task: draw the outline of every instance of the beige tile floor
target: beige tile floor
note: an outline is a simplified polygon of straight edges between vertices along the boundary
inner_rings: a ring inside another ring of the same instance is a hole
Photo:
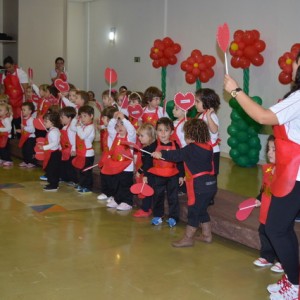
[[[216,236],[213,243],[209,245],[197,243],[194,248],[175,249],[170,246],[171,241],[180,237],[184,230],[184,223],[171,229],[165,224],[159,227],[150,226],[149,219],[132,219],[131,214],[121,213],[106,208],[104,203],[97,203],[95,194],[87,196],[78,195],[72,188],[62,185],[58,193],[47,193],[42,191],[42,185],[38,178],[42,173],[42,169],[26,170],[19,169],[17,160],[15,166],[9,169],[0,168],[0,258],[0,300],[75,300],[122,299],[208,299],[237,300],[268,299],[269,295],[266,289],[267,284],[277,281],[280,277],[267,269],[258,269],[252,265],[252,261],[258,256],[258,252]],[[235,166],[227,159],[222,159],[219,186],[249,196],[257,194],[260,178],[259,168],[242,169]],[[38,213],[30,207],[42,204],[55,204],[66,209],[58,212]]]

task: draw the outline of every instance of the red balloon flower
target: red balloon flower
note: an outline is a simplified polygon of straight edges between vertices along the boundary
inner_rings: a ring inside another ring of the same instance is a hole
[[[166,67],[170,64],[173,65],[177,63],[177,58],[175,54],[179,53],[181,51],[181,47],[178,43],[174,43],[172,39],[168,37],[166,37],[162,40],[156,39],[152,48],[151,49],[150,53],[150,57],[153,61],[152,64],[154,68],[165,67]]]
[[[278,77],[279,82],[283,84],[288,84],[292,82],[292,64],[296,57],[300,51],[300,43],[295,43],[291,48],[290,52],[286,52],[279,58],[278,62],[279,66],[282,70]]]
[[[251,63],[255,66],[260,66],[263,64],[264,60],[263,56],[259,53],[265,50],[266,46],[265,42],[260,39],[260,33],[256,30],[249,30],[243,31],[238,29],[234,34],[234,40],[230,43],[229,51],[232,56],[231,61],[231,65],[235,68],[240,68],[245,69],[250,67]]]
[[[206,55],[202,55],[201,51],[196,49],[191,52],[191,54],[186,60],[181,63],[181,69],[186,72],[185,77],[187,83],[192,84],[196,82],[197,78],[202,82],[205,83],[209,81],[214,75],[214,72],[212,68],[215,64],[216,60],[214,56]]]

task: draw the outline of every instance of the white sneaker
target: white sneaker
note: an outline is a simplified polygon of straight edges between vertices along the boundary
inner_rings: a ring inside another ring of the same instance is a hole
[[[265,258],[261,258],[261,257],[257,259],[252,263],[255,265],[261,267],[267,267],[272,265],[272,263],[268,262]]]
[[[121,203],[116,207],[118,209],[116,210],[124,211],[131,210],[132,208],[132,206],[126,203],[123,202]]]
[[[118,205],[115,201],[113,197],[109,197],[107,202],[106,207],[111,208],[116,208]]]
[[[277,281],[279,282],[272,284],[271,284],[267,286],[267,291],[268,289],[269,293],[276,293],[278,292],[287,284],[288,280],[287,276],[284,274],[280,280]]]
[[[299,286],[297,285],[298,286],[291,284],[288,280],[286,284],[280,291],[279,291],[270,295],[270,299],[273,300],[298,300]]]
[[[107,195],[106,195],[103,193],[102,193],[96,198],[99,200],[106,200],[108,198]]]
[[[273,266],[272,266],[270,270],[277,273],[283,273],[284,271],[280,262],[275,263]]]
[[[27,167],[27,163],[23,162],[22,161],[19,165],[19,167]]]
[[[3,164],[3,166],[13,166],[13,162],[11,161],[5,161]]]

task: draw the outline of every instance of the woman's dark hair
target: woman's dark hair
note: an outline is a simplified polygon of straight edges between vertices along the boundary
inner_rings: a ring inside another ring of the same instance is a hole
[[[220,105],[220,99],[218,95],[214,90],[207,88],[202,88],[204,89],[199,89],[196,91],[195,96],[199,98],[202,102],[203,104],[203,108],[206,109],[212,108],[216,111],[217,111]]]
[[[294,84],[293,84],[291,89],[288,93],[284,95],[284,99],[288,97],[289,95],[298,90],[300,90],[300,66],[298,66],[295,76]],[[300,52],[299,52],[296,57],[295,60],[298,64],[298,62],[300,58]]]
[[[202,120],[200,119],[191,119],[187,121],[186,121],[183,128],[184,134],[186,139],[189,139],[199,143],[206,143],[210,141],[210,135],[207,124]]]
[[[267,140],[266,149],[266,155],[268,153],[269,149],[269,142],[271,141],[275,142],[275,136],[274,135],[270,135]]]
[[[8,63],[9,64],[14,64],[14,61],[12,57],[11,56],[7,56],[3,61],[3,65],[4,65]]]
[[[60,60],[64,62],[63,63],[65,62],[63,58],[62,57],[58,57],[55,59],[55,63],[56,63]]]
[[[173,121],[169,118],[167,117],[163,117],[159,119],[158,120],[156,124],[156,131],[158,127],[158,125],[163,125],[167,128],[169,128],[173,131],[174,130],[174,126]]]

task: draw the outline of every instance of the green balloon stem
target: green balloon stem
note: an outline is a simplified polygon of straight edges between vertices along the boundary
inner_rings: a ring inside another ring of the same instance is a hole
[[[249,94],[249,87],[250,77],[250,73],[249,68],[245,68],[247,69],[243,69],[243,90],[248,96]]]
[[[202,84],[199,78],[197,78],[196,83],[196,91],[202,88]]]
[[[162,67],[161,70],[161,82],[162,98],[162,102],[165,99],[166,95],[166,78],[167,72],[166,67]],[[163,105],[163,103],[160,104]]]

